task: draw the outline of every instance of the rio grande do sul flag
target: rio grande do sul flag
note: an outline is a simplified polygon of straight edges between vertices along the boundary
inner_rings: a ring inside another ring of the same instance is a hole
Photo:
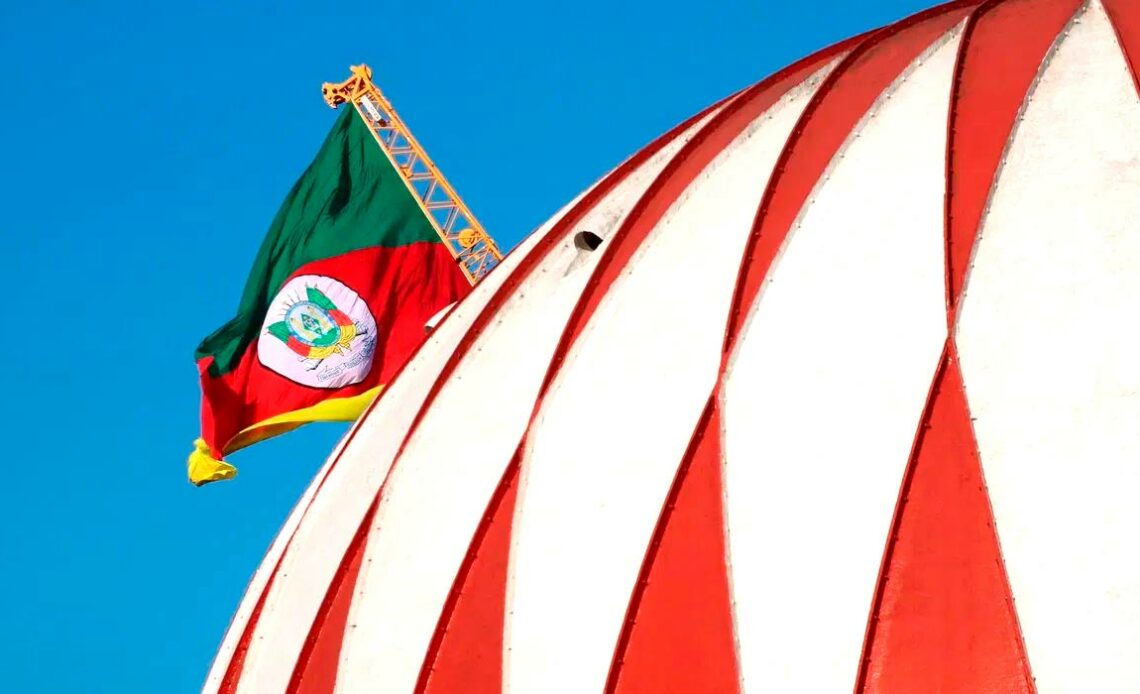
[[[354,421],[425,337],[425,323],[443,308],[463,297],[471,287],[405,182],[352,108],[342,112],[313,162],[296,183],[277,214],[258,253],[235,316],[199,344],[196,354],[202,392],[201,434],[188,461],[188,476],[195,485],[232,477],[237,471],[222,456],[312,421]]]

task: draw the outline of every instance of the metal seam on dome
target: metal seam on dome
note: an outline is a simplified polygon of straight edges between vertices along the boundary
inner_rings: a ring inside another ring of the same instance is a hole
[[[959,103],[965,62],[977,23],[984,14],[1004,0],[987,0],[970,13],[962,33],[950,86],[949,105],[947,115],[947,127],[943,213],[943,235],[945,267],[944,276],[944,287],[948,326],[948,336],[952,336],[952,332],[950,315],[956,302],[953,293],[952,258],[951,248],[952,200],[952,182],[954,178],[953,157]]]
[[[1116,0],[1101,0],[1101,4],[1115,35],[1119,47],[1131,74],[1138,96],[1140,96],[1140,62],[1140,45],[1132,47],[1122,28],[1127,20],[1119,16],[1129,12],[1133,12],[1132,17],[1134,21],[1140,17],[1140,13],[1135,10],[1123,10],[1124,5],[1118,5]]]
[[[1025,112],[1042,77],[1047,70],[1058,50],[1067,37],[1071,28],[1089,8],[1090,0],[1081,0],[1080,5],[1058,33],[1046,51],[1041,63],[1022,99],[1009,134],[1004,144],[996,167],[976,226],[974,241],[961,284],[953,298],[953,321],[950,326],[951,336],[956,333],[962,310],[962,302],[965,300],[973,267],[998,184],[1003,174],[1010,147],[1017,136]]]

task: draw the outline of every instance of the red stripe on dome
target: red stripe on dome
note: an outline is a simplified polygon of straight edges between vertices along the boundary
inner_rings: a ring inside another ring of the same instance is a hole
[[[952,326],[981,221],[1005,148],[1013,130],[1019,111],[1047,53],[1066,24],[1082,4],[1081,0],[992,0],[980,7],[968,23],[962,40],[953,88],[949,121],[947,165],[946,228],[950,322]]]
[[[759,207],[751,236],[746,244],[725,340],[726,358],[776,256],[806,201],[832,160],[864,115],[877,99],[918,56],[965,16],[978,3],[953,3],[932,9],[875,32],[849,54],[823,84],[805,110],[787,142],[773,173]]]
[[[459,692],[492,694],[502,691],[502,662],[507,580],[511,534],[517,493],[519,462],[517,456],[508,467],[485,513],[444,608],[447,619],[439,621],[429,651],[434,656],[424,663],[415,691],[436,694]]]
[[[300,653],[287,690],[288,694],[323,694],[334,691],[338,671],[339,659],[356,584],[366,547],[368,532],[371,527],[377,504],[373,502],[351,542],[332,581]]]
[[[1133,0],[1102,0],[1102,4],[1112,24],[1138,91],[1140,93],[1140,4]]]
[[[739,677],[726,564],[726,539],[724,533],[723,488],[719,414],[710,398],[678,472],[657,525],[628,612],[605,690],[622,694],[637,692],[738,692]]]
[[[1020,692],[1035,691],[996,534],[957,358],[948,344],[931,392],[903,482],[871,616],[857,692],[981,691]]]

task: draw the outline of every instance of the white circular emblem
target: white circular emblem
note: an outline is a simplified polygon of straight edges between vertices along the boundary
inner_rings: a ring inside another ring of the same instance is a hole
[[[366,303],[354,290],[333,278],[317,275],[302,275],[289,280],[271,302],[258,341],[258,358],[265,367],[300,384],[313,387],[334,389],[360,383],[370,372],[376,343],[376,323]]]

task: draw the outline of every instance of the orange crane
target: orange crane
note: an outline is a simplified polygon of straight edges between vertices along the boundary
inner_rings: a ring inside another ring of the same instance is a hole
[[[502,259],[501,251],[445,178],[372,80],[372,71],[366,64],[350,67],[351,76],[343,82],[322,84],[322,93],[326,102],[334,109],[345,103],[350,103],[372,132],[378,144],[402,176],[409,189],[470,282],[474,285]]]

